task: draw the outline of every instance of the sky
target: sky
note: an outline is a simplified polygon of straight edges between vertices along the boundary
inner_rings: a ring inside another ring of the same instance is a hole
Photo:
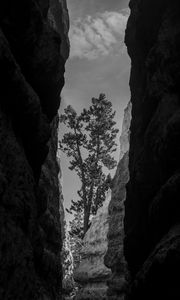
[[[115,119],[117,123],[117,127],[121,129],[124,110],[130,98],[129,83],[130,62],[124,42],[124,36],[127,20],[129,13],[128,4],[129,0],[67,0],[67,4],[70,17],[70,26],[69,37],[71,46],[70,53],[70,57],[66,63],[65,84],[62,94],[60,113],[63,113],[64,108],[70,104],[79,112],[85,107],[89,107],[92,97],[98,97],[100,93],[105,93],[108,99],[112,102],[114,111],[116,109],[116,115]],[[61,155],[62,180],[64,200],[64,206],[69,207],[71,199],[76,199],[76,194],[79,184],[76,174],[68,169],[68,160],[64,154]],[[60,140],[66,129],[61,125],[59,135]],[[115,155],[117,160],[119,156],[118,150]],[[119,135],[117,141],[119,144]],[[70,217],[67,214],[67,219]]]

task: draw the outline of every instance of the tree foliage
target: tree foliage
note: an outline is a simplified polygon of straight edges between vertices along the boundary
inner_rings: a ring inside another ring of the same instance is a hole
[[[70,209],[67,211],[70,213],[75,213],[75,219],[71,226],[73,234],[78,236],[82,235],[82,230],[84,235],[88,228],[90,220],[90,216],[96,214],[97,210],[102,204],[105,199],[105,195],[111,184],[111,176],[104,169],[112,170],[116,166],[116,162],[113,156],[117,146],[115,141],[118,131],[115,127],[116,123],[114,120],[115,113],[112,108],[112,103],[108,100],[104,94],[100,94],[98,98],[92,98],[92,102],[89,109],[85,109],[78,115],[76,111],[69,105],[64,111],[60,118],[60,121],[65,124],[68,130],[64,135],[60,143],[60,149],[68,156],[70,165],[69,169],[76,172],[81,182],[81,187],[78,191],[78,200],[72,200]],[[83,222],[81,220],[81,224],[76,224],[78,214],[83,216]],[[81,228],[83,223],[83,229]]]

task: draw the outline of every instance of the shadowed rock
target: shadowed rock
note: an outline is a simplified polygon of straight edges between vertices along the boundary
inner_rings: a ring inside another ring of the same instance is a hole
[[[179,275],[179,229],[178,225],[180,221],[179,199],[180,195],[179,181],[180,155],[179,157],[180,143],[180,53],[180,10],[179,1],[130,0],[131,15],[128,22],[126,34],[126,42],[132,62],[131,76],[130,81],[132,108],[132,114],[129,161],[130,179],[127,190],[127,198],[125,204],[125,253],[132,279],[132,287],[127,299],[135,300],[154,299],[180,299],[180,290],[178,281]]]
[[[67,11],[65,15],[64,1],[53,1],[57,8],[53,25],[48,16],[51,9],[51,2],[38,0],[16,1],[1,1],[0,20],[0,143],[0,192],[1,196],[0,207],[0,299],[6,300],[61,299],[61,265],[60,260],[61,238],[61,229],[59,211],[59,204],[60,192],[58,184],[58,176],[59,168],[56,161],[57,137],[56,133],[58,122],[56,116],[60,101],[60,93],[64,83],[64,66],[69,46],[65,37],[67,33],[68,23],[65,29],[62,24],[59,34],[54,24],[58,21],[57,16],[61,19],[61,23],[65,25],[67,18]],[[61,44],[68,48],[66,55],[62,52]]]

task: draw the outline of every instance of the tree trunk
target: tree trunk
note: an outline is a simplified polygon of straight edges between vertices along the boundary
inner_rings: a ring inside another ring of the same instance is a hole
[[[89,202],[87,198],[86,187],[85,189],[86,183],[84,170],[83,161],[80,149],[78,138],[77,139],[76,137],[77,150],[78,155],[79,157],[80,163],[80,167],[82,179],[82,189],[83,193],[84,209],[84,223],[83,227],[84,236],[88,229],[90,213],[91,205],[91,203],[89,208]],[[77,137],[77,132],[75,128],[74,131],[76,136]]]
[[[83,229],[84,233],[84,237],[89,227],[90,209],[91,211],[91,203],[87,203],[89,204],[85,206],[84,209],[84,227]]]
[[[88,197],[88,200],[86,205],[84,205],[84,235],[85,235],[89,227],[89,221],[91,212],[91,208],[93,199],[94,185],[94,181],[92,178],[92,181]]]

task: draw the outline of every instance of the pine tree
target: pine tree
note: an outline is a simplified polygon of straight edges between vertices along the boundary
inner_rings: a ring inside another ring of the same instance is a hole
[[[105,169],[111,170],[116,166],[116,162],[112,154],[116,151],[116,147],[117,145],[115,141],[118,131],[115,127],[116,122],[114,120],[115,112],[112,108],[112,103],[108,100],[104,94],[100,94],[98,98],[92,98],[92,103],[89,109],[83,109],[82,113],[78,115],[71,105],[64,110],[64,114],[60,116],[60,121],[66,125],[69,131],[65,133],[61,142],[60,143],[60,148],[70,159],[70,164],[69,169],[76,172],[81,182],[81,187],[78,193],[79,198],[76,201],[72,200],[70,209],[66,211],[72,214],[73,213],[83,215],[83,236],[88,229],[91,215],[95,215],[98,209],[102,204],[105,199],[105,195],[111,184],[111,178],[110,174],[106,175]],[[75,223],[71,224],[72,232],[78,236],[78,230],[80,235],[82,235],[82,223],[78,229],[78,227]]]
[[[83,213],[78,211],[76,211],[73,215],[73,220],[69,222],[69,225],[70,229],[69,233],[71,237],[80,237],[78,238],[83,239],[84,234],[83,229]]]

